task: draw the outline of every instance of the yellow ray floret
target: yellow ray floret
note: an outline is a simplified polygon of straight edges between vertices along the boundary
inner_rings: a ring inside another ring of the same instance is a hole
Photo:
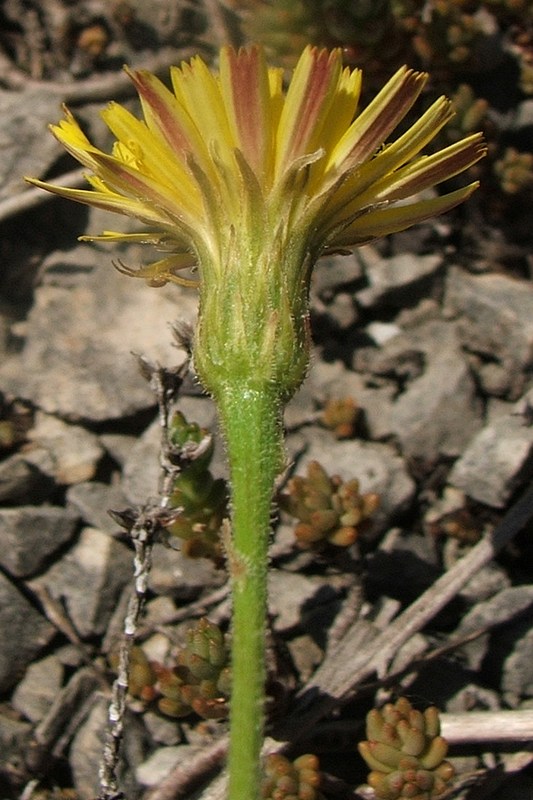
[[[420,200],[417,194],[469,168],[486,153],[481,136],[476,134],[426,157],[422,152],[454,114],[448,99],[439,97],[404,133],[391,141],[395,129],[411,109],[427,81],[427,75],[402,66],[368,105],[361,109],[362,71],[343,67],[341,51],[306,47],[285,90],[281,70],[267,67],[264,52],[258,45],[237,51],[227,46],[220,51],[220,74],[213,73],[199,56],[171,70],[171,89],[148,71],[126,69],[140,97],[142,115],[140,119],[117,103],[110,103],[101,114],[116,140],[110,154],[94,146],[67,109],[64,120],[50,129],[63,146],[88,169],[89,190],[63,188],[29,178],[33,184],[77,201],[137,218],[152,231],[141,239],[171,253],[148,268],[128,272],[158,284],[167,280],[191,283],[176,272],[197,264],[200,284],[212,274],[229,276],[228,269],[244,269],[252,257],[262,263],[288,245],[293,259],[302,262],[297,275],[287,276],[288,285],[296,286],[312,260],[333,248],[345,249],[407,227],[462,202],[475,188],[475,184],[429,200]],[[132,234],[106,234],[101,239],[132,241]]]

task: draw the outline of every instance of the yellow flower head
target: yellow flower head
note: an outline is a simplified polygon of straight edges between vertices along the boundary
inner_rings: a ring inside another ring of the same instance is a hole
[[[247,348],[250,359],[276,358],[277,342],[304,335],[309,269],[323,252],[354,247],[452,208],[470,195],[476,184],[425,201],[415,195],[472,166],[486,151],[479,133],[426,157],[420,153],[452,116],[450,101],[441,97],[404,133],[389,144],[389,137],[416,101],[428,77],[405,67],[399,69],[366,108],[360,109],[361,71],[342,67],[340,51],[306,47],[285,91],[281,69],[267,67],[262,49],[254,46],[237,51],[227,46],[221,49],[219,75],[213,73],[199,56],[171,70],[171,90],[150,72],[127,70],[141,100],[143,119],[138,119],[118,103],[110,103],[101,115],[116,139],[110,155],[91,144],[71,114],[51,130],[68,151],[88,169],[89,190],[62,188],[31,179],[33,183],[68,198],[138,218],[148,230],[135,235],[107,231],[93,239],[145,241],[165,253],[164,257],[137,271],[121,268],[158,286],[168,281],[200,285],[200,335],[203,320],[214,318],[228,341],[228,325],[236,330],[232,348]],[[293,358],[302,361],[301,344],[292,342]],[[198,282],[181,272],[191,268],[198,270]]]

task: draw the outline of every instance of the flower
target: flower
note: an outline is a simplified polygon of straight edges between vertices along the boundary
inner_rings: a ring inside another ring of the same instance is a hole
[[[402,66],[364,110],[359,109],[362,72],[342,67],[340,50],[305,48],[285,92],[282,69],[268,67],[260,46],[243,49],[221,48],[218,76],[198,57],[171,69],[171,89],[146,70],[127,70],[139,95],[144,119],[139,119],[118,103],[110,103],[101,114],[116,140],[110,155],[93,146],[68,109],[64,121],[50,128],[56,137],[88,170],[89,190],[62,188],[31,178],[29,182],[68,198],[137,218],[147,227],[145,233],[104,232],[101,236],[83,237],[108,241],[141,241],[154,245],[164,256],[137,271],[120,264],[122,272],[143,278],[156,287],[170,281],[200,287],[200,314],[195,346],[195,365],[208,389],[216,372],[223,381],[229,352],[232,368],[261,380],[277,382],[289,395],[299,383],[307,367],[307,297],[310,271],[315,260],[326,252],[349,249],[452,208],[470,195],[477,183],[427,200],[418,199],[419,193],[467,169],[486,153],[480,133],[472,135],[428,156],[420,153],[454,114],[449,100],[441,96],[401,135],[389,144],[389,137],[413,105],[427,81],[427,75]]]

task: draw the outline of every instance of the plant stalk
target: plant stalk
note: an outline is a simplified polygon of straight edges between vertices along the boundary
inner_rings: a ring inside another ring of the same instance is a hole
[[[232,496],[231,536],[226,544],[232,588],[233,610],[232,649],[232,689],[230,711],[229,800],[259,800],[261,779],[260,756],[263,738],[265,693],[265,640],[266,628],[268,547],[273,489],[282,465],[282,442],[279,400],[271,387],[244,388],[242,383],[219,391],[216,397],[230,465]]]

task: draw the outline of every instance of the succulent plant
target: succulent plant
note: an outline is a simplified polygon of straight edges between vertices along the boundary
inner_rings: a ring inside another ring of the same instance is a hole
[[[512,147],[507,147],[501,159],[495,162],[494,167],[494,172],[504,193],[510,195],[514,195],[533,186],[533,154],[528,152],[520,152]]]
[[[323,409],[320,422],[327,428],[331,430],[338,439],[350,438],[354,435],[355,427],[359,413],[359,408],[355,400],[350,397],[335,399],[333,398],[328,400]]]
[[[152,702],[157,696],[157,692],[155,686],[157,679],[156,671],[143,650],[141,646],[133,646],[130,655],[129,680],[128,690],[130,695],[146,702]],[[112,665],[116,667],[118,659],[115,657],[111,658]]]
[[[364,65],[370,75],[384,61],[401,63],[401,58],[396,59],[403,46],[404,32],[396,17],[402,15],[398,8],[393,15],[392,6],[400,4],[385,0],[360,0],[356,3],[347,3],[343,0],[260,0],[252,3],[248,0],[235,0],[236,4],[243,12],[243,30],[248,40],[259,41],[266,47],[271,57],[288,66],[294,62],[304,45],[311,41],[315,45],[344,47],[346,60],[358,66]]]
[[[422,19],[413,39],[413,46],[422,63],[434,70],[438,67],[448,67],[463,66],[471,62],[474,56],[475,47],[484,35],[477,17],[471,13],[466,13],[465,9],[470,10],[473,4],[458,0],[436,0],[431,6],[429,18]]]
[[[257,41],[264,45],[271,58],[287,66],[292,66],[301,51],[308,42],[321,43],[320,28],[320,0],[273,0],[273,2],[255,2],[252,9],[246,0],[240,0],[237,4],[245,9],[243,23],[244,34],[251,41]]]
[[[222,550],[219,533],[223,519],[227,516],[227,488],[224,479],[214,479],[209,469],[213,453],[212,439],[207,431],[201,428],[195,423],[189,423],[181,412],[177,412],[172,421],[170,432],[171,443],[181,453],[185,463],[175,482],[170,502],[174,508],[182,508],[182,513],[166,530],[172,535],[182,539],[181,551],[189,557],[208,557],[218,562],[222,557]],[[187,453],[191,453],[191,459],[187,458]]]
[[[376,800],[437,800],[444,795],[454,774],[454,768],[445,758],[448,747],[446,740],[440,734],[440,724],[438,710],[434,707],[429,707],[423,712],[414,709],[406,698],[400,697],[395,704],[388,703],[381,709],[372,709],[367,716],[367,740],[358,744],[359,752],[371,770],[368,776],[368,784],[374,789]]]
[[[50,787],[48,786],[37,785],[30,794],[31,800],[80,800],[80,796],[75,788],[55,786]]]
[[[168,716],[177,717],[187,716],[193,712],[206,719],[221,719],[227,716],[230,687],[229,656],[224,635],[218,627],[205,618],[201,619],[187,631],[187,640],[185,648],[178,654],[176,667],[170,668],[153,665],[157,678],[157,687],[161,696],[157,703],[159,710]]]
[[[529,95],[533,95],[533,58],[532,54],[524,54],[519,57],[520,65],[520,88],[523,93]]]
[[[148,704],[154,704],[162,714],[176,718],[197,714],[205,719],[221,719],[227,717],[230,688],[229,653],[224,635],[219,627],[205,618],[201,618],[187,631],[185,647],[178,653],[175,664],[167,666],[155,661],[150,661],[141,646],[134,646],[131,651],[128,690],[130,695]],[[116,669],[118,665],[118,655],[114,652],[110,657],[110,663]]]
[[[32,424],[33,416],[31,409],[19,400],[8,402],[0,394],[0,450],[10,450],[21,444],[26,440],[26,436]]]
[[[261,795],[264,800],[320,800],[322,796],[319,791],[320,778],[318,758],[314,755],[309,754],[303,755],[292,762],[281,754],[272,754],[266,757],[264,765],[264,775]]]
[[[347,3],[343,0],[325,0],[322,4],[322,12],[327,30],[331,38],[336,41],[368,47],[376,44],[381,41],[390,27],[391,21],[390,0],[360,0],[356,3]]]
[[[533,11],[533,4],[532,0],[484,0],[484,4],[489,8],[502,12],[509,13],[513,15],[519,15],[523,18],[524,13],[530,16]]]
[[[359,481],[355,479],[345,482],[337,475],[330,477],[317,461],[311,461],[307,469],[307,477],[295,476],[288,481],[286,492],[281,495],[280,502],[282,508],[300,521],[294,530],[296,538],[301,547],[321,547],[330,544],[342,547],[347,547],[354,543],[360,532],[379,505],[379,496],[375,493],[361,493]]]
[[[455,117],[451,120],[447,135],[449,139],[457,140],[468,134],[483,128],[484,121],[488,110],[488,103],[485,99],[476,97],[471,87],[466,84],[460,84],[452,97],[453,106],[456,113]]]

